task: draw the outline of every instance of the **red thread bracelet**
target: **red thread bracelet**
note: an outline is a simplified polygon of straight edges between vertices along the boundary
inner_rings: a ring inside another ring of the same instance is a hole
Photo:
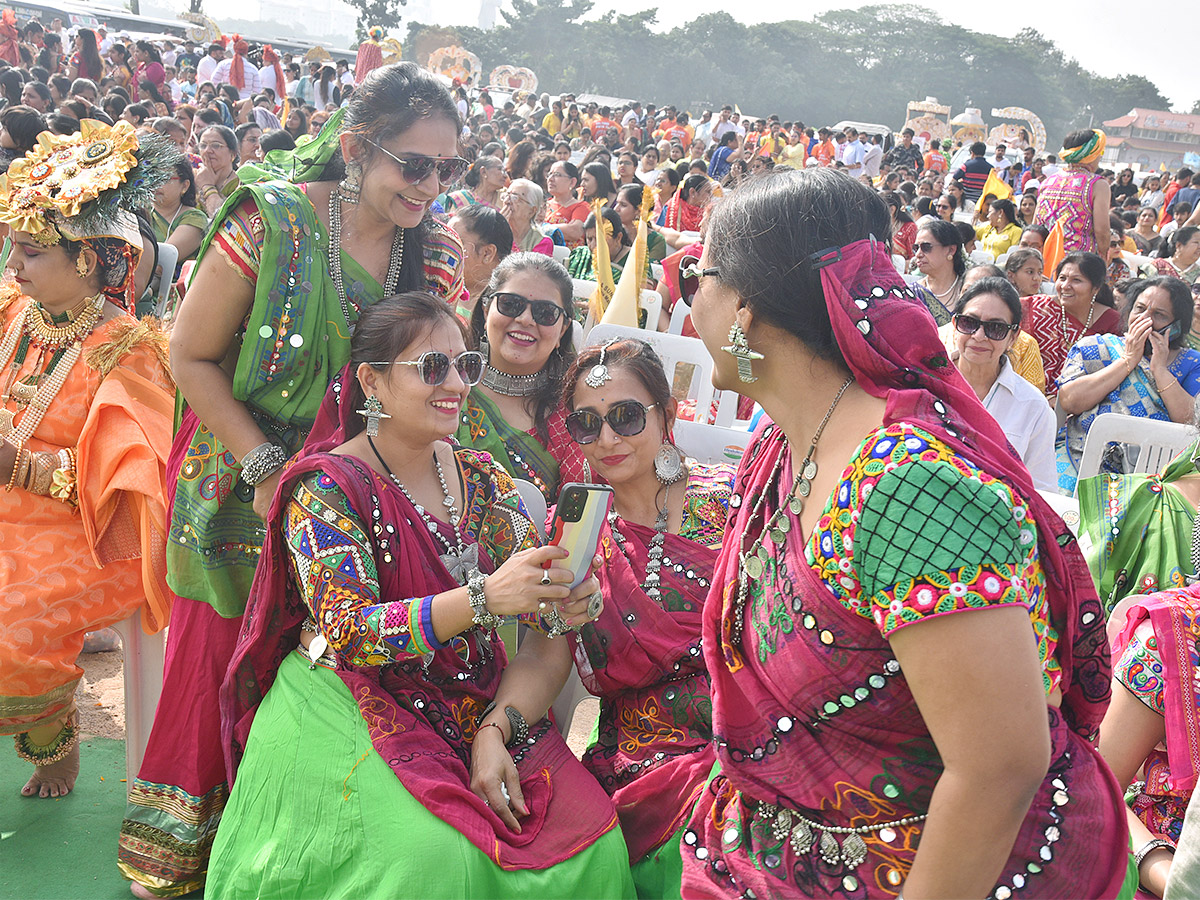
[[[500,726],[493,722],[483,724],[477,731],[476,736],[477,738],[480,732],[481,733],[483,728],[489,727],[493,727],[501,731],[502,742],[506,741],[505,740],[503,730]]]

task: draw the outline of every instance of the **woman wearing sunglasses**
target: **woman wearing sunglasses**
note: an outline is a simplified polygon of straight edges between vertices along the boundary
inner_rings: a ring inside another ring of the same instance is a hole
[[[130,805],[121,841],[121,864],[139,896],[180,894],[201,887],[213,830],[225,797],[225,761],[219,744],[217,685],[232,651],[263,537],[262,525],[285,460],[301,446],[328,385],[349,358],[351,335],[361,309],[400,290],[429,289],[451,307],[463,292],[459,238],[428,214],[432,199],[461,175],[464,164],[456,155],[460,124],[451,97],[432,75],[409,62],[376,68],[355,92],[353,103],[333,115],[319,137],[295,151],[285,170],[296,183],[278,179],[241,186],[226,203],[200,248],[195,275],[178,313],[171,343],[172,370],[187,405],[168,468],[175,500],[167,543],[168,581],[175,594],[163,696],[138,780],[130,786]],[[163,790],[170,790],[178,803],[161,811]]]
[[[624,843],[611,804],[544,715],[570,668],[570,647],[560,635],[588,619],[588,602],[599,586],[591,576],[571,592],[562,548],[541,546],[509,477],[488,455],[447,443],[470,387],[483,376],[483,357],[465,346],[465,330],[442,299],[420,291],[385,298],[363,312],[348,364],[326,395],[306,445],[285,476],[268,517],[264,558],[222,694],[227,752],[236,777],[213,847],[207,890],[212,897],[501,897],[632,896]],[[531,627],[509,666],[496,627],[508,615]]]
[[[913,246],[912,264],[923,276],[912,288],[926,306],[939,326],[947,324],[961,294],[967,263],[961,235],[952,222],[931,220],[925,222],[918,231]]]
[[[1017,372],[1009,355],[1019,335],[1022,310],[1018,293],[1006,278],[993,276],[979,279],[967,287],[959,301],[952,320],[951,359],[984,406],[996,420],[1026,465],[1037,489],[1055,491],[1057,482],[1054,463],[1055,418],[1041,391]]]
[[[659,358],[645,341],[621,340],[583,350],[566,378],[567,431],[582,450],[593,472],[614,488],[613,507],[600,541],[604,563],[596,573],[607,602],[598,619],[580,629],[574,652],[583,682],[601,701],[597,741],[584,753],[583,762],[615,801],[641,896],[679,896],[679,831],[714,764],[709,679],[700,647],[702,613],[725,523],[734,472],[732,465],[703,465],[685,459],[670,437],[677,408]]]
[[[720,769],[703,792],[681,841],[685,897],[1112,897],[1133,895],[1128,832],[1116,783],[1087,737],[1100,723],[1110,687],[1103,614],[1075,541],[1043,501],[1000,427],[950,365],[928,315],[895,271],[886,242],[890,211],[872,189],[831,169],[816,168],[747,182],[714,209],[692,312],[697,329],[715,361],[713,384],[752,396],[766,411],[740,466],[703,623],[704,653],[712,687],[714,744]]]
[[[561,400],[563,377],[575,357],[572,336],[572,282],[560,263],[540,253],[525,252],[510,255],[496,267],[484,301],[477,305],[470,322],[471,338],[488,360],[483,378],[468,397],[455,438],[463,445],[488,452],[515,478],[530,481],[538,487],[550,503],[554,503],[561,483],[583,480],[583,457],[567,436]]]
[[[1058,439],[1059,490],[1073,494],[1084,440],[1095,416],[1104,413],[1116,413],[1184,423],[1192,422],[1195,396],[1200,393],[1200,352],[1188,348],[1186,342],[1194,315],[1192,297],[1188,285],[1176,278],[1163,276],[1135,281],[1125,294],[1130,306],[1129,323],[1125,335],[1097,334],[1083,337],[1071,347],[1058,380],[1058,405],[1070,415]],[[1101,463],[1101,472],[1120,474],[1133,469],[1120,444],[1107,451]]]

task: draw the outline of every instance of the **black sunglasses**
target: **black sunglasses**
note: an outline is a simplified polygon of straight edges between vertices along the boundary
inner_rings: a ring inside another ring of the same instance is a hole
[[[716,276],[720,273],[716,267],[699,268],[699,260],[691,256],[684,256],[680,264],[680,283],[681,299],[689,308],[699,287],[700,278],[708,276]]]
[[[452,360],[446,353],[439,351],[427,351],[415,360],[384,362],[371,362],[367,365],[380,367],[392,364],[417,367],[418,373],[424,383],[430,386],[441,386],[448,376],[452,363],[465,385],[473,386],[479,383],[482,377],[484,365],[484,356],[478,351],[465,351]]]
[[[503,316],[515,319],[521,316],[527,307],[531,309],[531,314],[534,322],[538,325],[547,327],[555,325],[561,316],[565,315],[563,308],[555,302],[547,300],[532,300],[522,295],[509,292],[498,292],[492,295],[496,310]]]
[[[926,254],[931,253],[934,248],[942,246],[942,245],[927,241],[923,242],[913,243],[914,251],[919,251]]]
[[[982,326],[985,336],[989,339],[995,341],[1003,340],[1011,333],[1019,329],[1019,324],[1011,324],[996,320],[985,321],[973,316],[962,314],[958,314],[954,316],[955,327],[958,332],[967,335],[974,335]]]
[[[412,154],[402,157],[396,155],[369,138],[359,135],[359,139],[370,144],[388,156],[400,166],[402,177],[410,184],[418,184],[426,179],[436,167],[439,184],[449,185],[461,178],[470,164],[468,160],[460,157],[440,157]]]
[[[598,440],[605,420],[617,435],[628,437],[640,434],[645,428],[647,420],[647,411],[658,404],[643,405],[640,401],[630,399],[613,404],[603,416],[593,410],[586,408],[574,411],[566,417],[565,424],[569,435],[578,444],[588,444]]]

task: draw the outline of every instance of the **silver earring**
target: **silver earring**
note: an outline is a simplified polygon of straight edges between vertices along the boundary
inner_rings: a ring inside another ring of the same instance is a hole
[[[745,383],[751,383],[757,381],[757,377],[752,372],[752,361],[765,358],[762,354],[752,350],[748,344],[746,335],[739,323],[735,320],[728,334],[729,346],[723,346],[722,350],[734,356],[737,360],[739,379]]]
[[[361,183],[362,167],[357,161],[352,160],[346,164],[344,177],[339,184],[339,188],[343,201],[350,204],[358,203],[361,192]]]
[[[684,470],[682,452],[676,447],[668,443],[664,443],[656,454],[654,461],[654,467],[656,478],[665,485],[672,485],[682,477]]]
[[[384,413],[382,403],[376,395],[372,395],[366,398],[363,409],[358,410],[357,413],[366,419],[366,433],[368,437],[377,437],[379,433],[379,424],[381,419],[390,419],[391,415]]]

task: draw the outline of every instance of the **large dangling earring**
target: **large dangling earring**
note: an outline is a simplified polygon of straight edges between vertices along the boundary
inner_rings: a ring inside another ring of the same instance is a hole
[[[343,201],[350,204],[358,204],[361,192],[361,181],[362,169],[361,164],[354,160],[346,162],[345,174],[339,185],[339,189]]]
[[[670,443],[664,443],[656,454],[654,461],[654,467],[656,478],[665,485],[675,484],[682,476],[684,471],[682,451]]]
[[[391,415],[384,413],[382,403],[376,395],[372,395],[366,398],[363,409],[358,410],[357,413],[366,419],[366,433],[368,437],[377,437],[379,433],[379,424],[381,419],[390,419]]]
[[[75,265],[78,274],[80,278],[86,278],[89,273],[89,268],[86,257],[83,251],[81,250],[77,257]]]
[[[735,320],[728,334],[729,346],[725,346],[721,349],[737,358],[738,373],[740,380],[745,383],[751,383],[757,381],[757,377],[752,372],[752,361],[764,359],[763,354],[753,351],[748,344],[746,335],[739,323]]]

